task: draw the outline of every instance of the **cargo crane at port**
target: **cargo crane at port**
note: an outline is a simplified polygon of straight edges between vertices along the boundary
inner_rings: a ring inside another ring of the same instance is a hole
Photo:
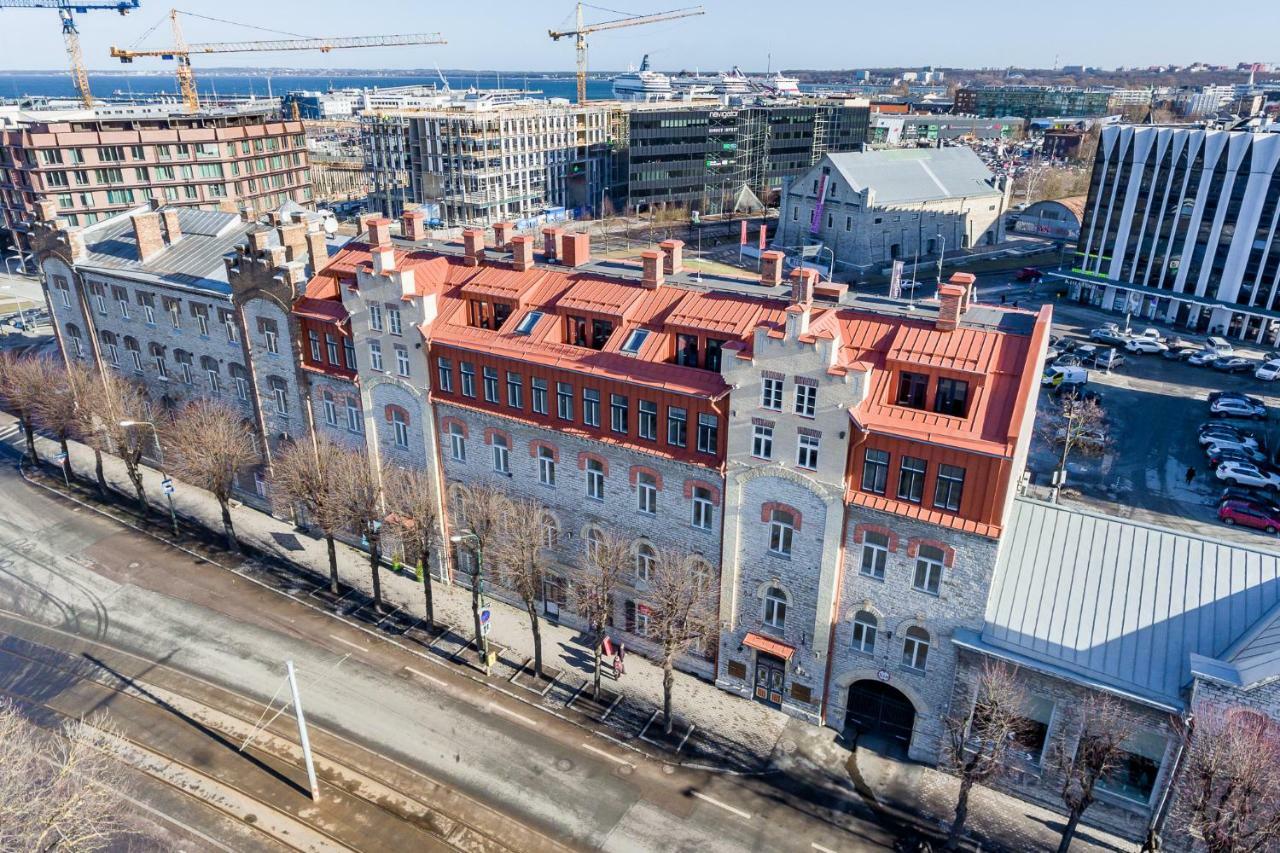
[[[586,102],[587,46],[587,36],[595,32],[660,22],[705,14],[703,8],[699,6],[648,15],[630,17],[592,24],[584,24],[583,15],[584,6],[590,5],[579,2],[576,7],[575,29],[558,31],[550,29],[549,36],[555,41],[571,36],[575,37],[577,68],[576,76],[577,92],[577,103],[582,104]]]
[[[140,0],[112,0],[108,2],[85,2],[81,0],[0,0],[0,8],[54,9],[58,11],[74,84],[80,99],[86,108],[92,107],[93,101],[80,44],[79,33],[73,14],[101,10],[115,11],[122,15],[139,8]]]
[[[110,55],[124,63],[130,63],[139,58],[150,57],[177,61],[176,74],[180,93],[186,109],[194,111],[200,108],[199,97],[191,64],[191,55],[198,54],[316,50],[326,53],[335,49],[440,44],[448,43],[439,33],[325,38],[300,38],[276,40],[187,44],[179,20],[179,10],[172,9],[169,15],[174,43],[171,48],[155,49],[111,48]],[[206,18],[191,12],[182,12],[188,16]]]

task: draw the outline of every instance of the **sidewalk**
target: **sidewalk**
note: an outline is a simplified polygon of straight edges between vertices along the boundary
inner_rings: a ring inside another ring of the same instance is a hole
[[[494,619],[489,642],[500,651],[497,667],[486,677],[469,645],[471,630],[470,593],[465,587],[434,583],[437,622],[450,630],[437,636],[425,629],[422,587],[411,574],[384,569],[380,580],[389,614],[379,614],[371,607],[368,555],[339,541],[337,546],[342,595],[334,599],[328,592],[325,542],[298,531],[290,523],[242,505],[231,510],[240,542],[259,554],[235,570],[296,599],[384,633],[394,642],[466,667],[470,677],[571,722],[664,761],[743,777],[743,784],[789,792],[829,817],[873,820],[904,838],[945,825],[955,800],[956,780],[940,771],[859,749],[855,757],[831,729],[806,724],[765,706],[733,696],[694,676],[677,671],[672,705],[677,722],[675,742],[661,736],[662,668],[634,653],[627,656],[625,676],[615,681],[606,673],[602,686],[616,695],[597,708],[590,702],[591,650],[573,629],[543,620],[544,668],[557,677],[550,685],[536,683],[525,666],[533,646],[525,612],[490,598]],[[1024,850],[1056,847],[1058,817],[1050,812],[1000,793],[976,790],[970,826],[979,836],[981,849]],[[174,499],[179,517],[211,531],[206,535],[190,529],[197,550],[212,553],[221,539],[220,512],[211,495],[179,483]],[[155,530],[167,536],[166,508],[158,471],[143,469]],[[130,512],[129,487],[123,464],[113,456],[103,457],[107,480],[126,497],[113,503],[116,516]],[[1133,846],[1090,830],[1073,850],[1129,850]],[[77,473],[92,474],[93,454],[86,446],[71,444],[71,460]],[[18,450],[22,439],[11,417],[0,414],[0,438]],[[57,451],[55,442],[41,438],[36,445],[47,462]],[[61,492],[61,478],[49,468],[40,479]],[[96,490],[87,482],[78,498],[92,500]]]

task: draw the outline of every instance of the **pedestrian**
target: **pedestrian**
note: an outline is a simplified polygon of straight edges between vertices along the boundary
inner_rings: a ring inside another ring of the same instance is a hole
[[[625,672],[623,661],[621,655],[619,654],[614,656],[612,663],[613,669],[615,674],[615,678],[620,678]]]
[[[1000,301],[1002,305],[1006,304],[1006,294],[1001,294]]]
[[[1196,474],[1196,468],[1193,466],[1189,466],[1186,471],[1185,476],[1185,481],[1187,486],[1191,486]]]
[[[625,644],[620,642],[618,646],[618,652],[617,652],[619,660],[624,662],[626,653]]]

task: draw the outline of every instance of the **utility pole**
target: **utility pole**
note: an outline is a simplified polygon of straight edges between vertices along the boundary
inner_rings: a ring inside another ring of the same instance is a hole
[[[180,536],[174,503],[172,482],[165,469],[163,457],[163,450],[158,431],[154,423],[147,421],[138,421],[126,420],[120,422],[120,426],[126,428],[137,426],[144,426],[150,428],[154,437],[157,453],[157,462],[162,478],[162,485],[166,495],[171,522],[175,538]]]
[[[939,253],[937,266],[938,270],[937,275],[937,280],[936,284],[940,289],[943,267],[943,263],[945,255],[946,239],[941,233],[935,235],[941,240],[941,244]]]
[[[309,740],[294,667],[292,660],[286,660],[287,677],[289,682],[299,730],[300,741],[307,773],[311,799],[315,802],[319,802],[319,792]]]

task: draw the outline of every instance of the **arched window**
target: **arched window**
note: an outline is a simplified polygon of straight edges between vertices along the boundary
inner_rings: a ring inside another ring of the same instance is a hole
[[[288,415],[287,383],[282,377],[272,376],[268,378],[268,383],[274,402],[276,413],[283,415]]]
[[[650,580],[656,558],[656,553],[652,547],[646,543],[641,543],[637,546],[636,553],[636,578],[642,581],[646,581]]]
[[[108,363],[117,367],[119,366],[119,355],[118,336],[114,333],[109,331],[103,330],[99,334]]]
[[[450,456],[455,461],[466,462],[466,437],[463,425],[457,422],[449,423],[448,431],[450,446]],[[399,410],[393,410],[393,424],[397,417],[403,418]]]
[[[247,372],[243,366],[237,363],[231,363],[228,368],[230,374],[235,384],[237,397],[241,400],[246,401],[249,399],[249,389],[248,376]]]
[[[915,589],[935,595],[939,594],[940,585],[945,559],[945,553],[939,548],[928,545],[920,545],[917,556],[913,585]]]
[[[215,395],[220,393],[220,371],[219,362],[214,358],[210,356],[202,356],[200,362],[201,368],[205,375],[211,393]]]
[[[493,458],[493,468],[495,472],[510,476],[510,443],[506,436],[495,432],[492,436],[491,443]]]
[[[346,397],[345,405],[347,417],[347,427],[350,432],[355,433],[360,433],[363,429],[363,421],[361,415],[361,410],[358,398],[354,396]]]
[[[774,508],[771,512],[769,551],[776,555],[789,557],[792,552],[795,524],[795,518],[789,511]]]
[[[149,346],[149,354],[155,364],[158,375],[162,378],[167,378],[167,368],[165,347],[157,343],[151,343]]]
[[[326,390],[321,393],[321,400],[325,423],[330,426],[337,426],[337,411],[333,395],[330,391]]]
[[[179,369],[179,375],[182,381],[187,384],[193,384],[192,367],[192,354],[184,350],[179,349],[175,349],[174,353],[174,357]]]
[[[709,589],[712,583],[712,572],[710,564],[700,557],[694,557],[689,560],[688,566],[694,577],[695,582],[698,587],[703,590]]]
[[[903,666],[922,671],[925,671],[930,642],[929,633],[916,625],[906,629],[903,651]]]
[[[785,627],[787,604],[787,598],[783,590],[777,587],[771,586],[764,593],[763,621],[765,625],[782,631]]]
[[[405,448],[409,447],[408,422],[404,412],[397,407],[390,411],[395,443],[398,447]],[[461,461],[465,461],[465,439],[461,433],[461,427],[455,424],[451,428],[451,442],[455,439],[453,430],[458,429],[456,439],[462,442],[461,446],[454,444],[455,454],[460,452],[461,456],[454,455]]]
[[[877,620],[874,614],[867,611],[860,611],[854,616],[853,631],[853,650],[869,654],[874,654],[877,631]]]
[[[603,544],[603,535],[598,528],[590,527],[586,533],[584,539],[587,558],[592,561],[596,561],[600,555],[600,549]]]
[[[80,330],[78,326],[68,322],[65,327],[66,328],[67,338],[72,355],[77,358],[81,357],[83,353],[83,343]]]
[[[586,476],[587,496],[592,499],[603,501],[605,488],[605,476],[603,463],[596,459],[587,459],[586,464]]]
[[[543,538],[545,547],[553,547],[558,543],[559,529],[555,518],[549,514],[544,514],[542,518],[543,530]]]

